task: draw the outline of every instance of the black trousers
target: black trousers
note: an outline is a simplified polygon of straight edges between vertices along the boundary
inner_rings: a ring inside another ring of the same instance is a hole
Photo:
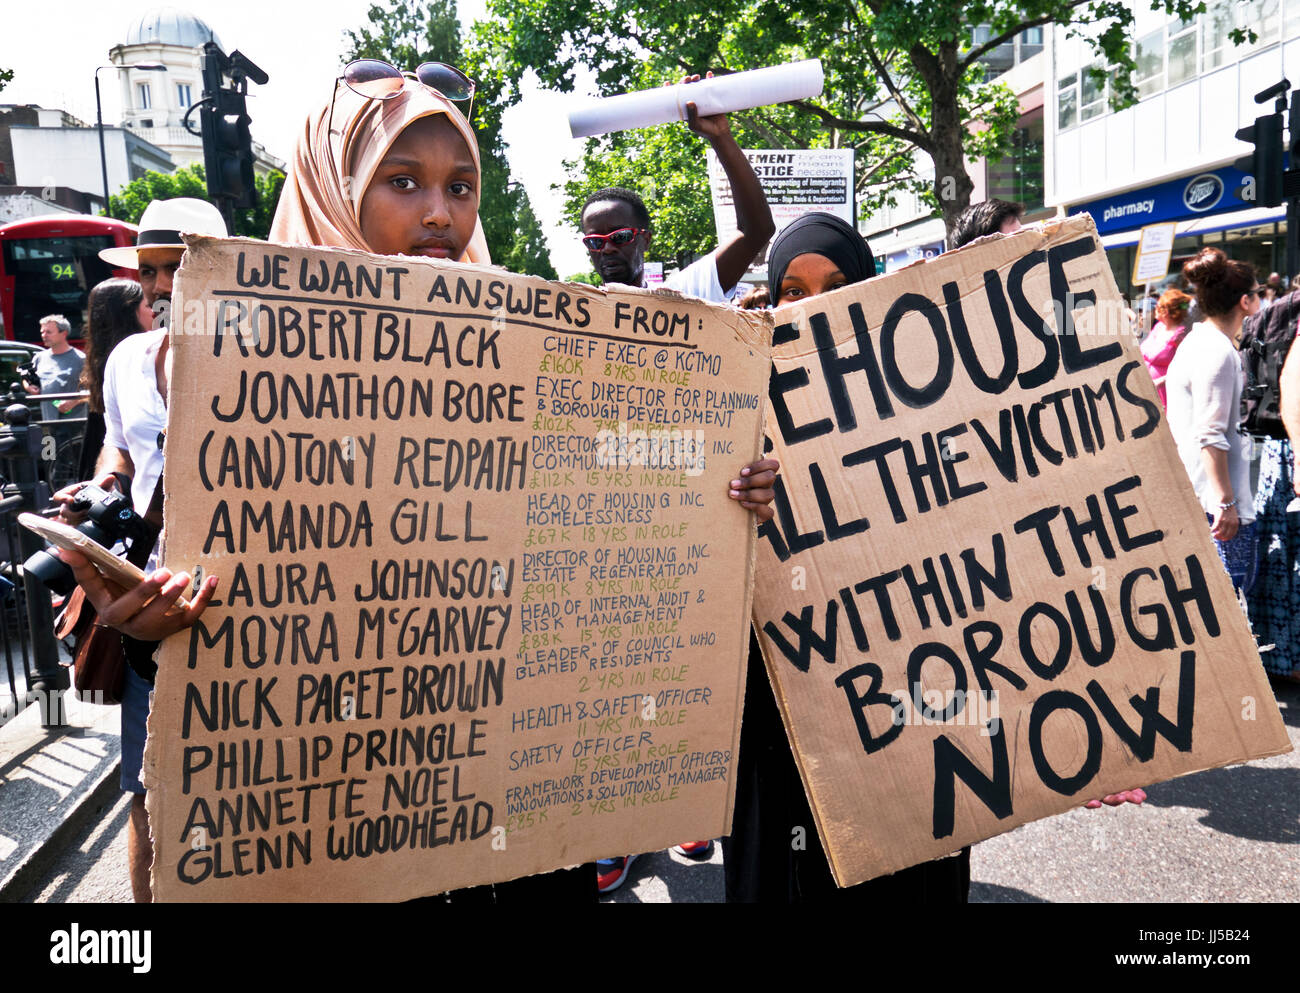
[[[723,840],[726,902],[750,903],[847,905],[872,903],[878,910],[883,900],[889,905],[958,904],[967,902],[970,880],[970,849],[851,887],[841,889],[835,884],[793,756],[755,636],[751,631],[745,699],[737,774],[737,792],[732,835]]]

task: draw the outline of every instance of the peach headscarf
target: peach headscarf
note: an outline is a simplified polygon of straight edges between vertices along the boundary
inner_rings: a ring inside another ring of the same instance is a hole
[[[404,129],[418,118],[444,113],[462,135],[472,155],[476,170],[480,169],[479,149],[473,130],[455,105],[410,77],[399,95],[387,100],[367,99],[338,83],[330,135],[330,105],[310,115],[297,143],[269,235],[271,242],[372,251],[363,237],[360,225],[361,202],[378,165]],[[480,220],[460,261],[488,264],[490,259]]]

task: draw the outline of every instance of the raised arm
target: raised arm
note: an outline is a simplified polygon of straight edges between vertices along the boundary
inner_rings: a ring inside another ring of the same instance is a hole
[[[773,219],[760,182],[748,160],[732,135],[727,114],[699,117],[695,103],[686,103],[689,128],[707,139],[719,159],[733,192],[738,232],[727,244],[719,246],[716,259],[719,282],[724,291],[729,292],[738,282],[772,236],[775,230]],[[699,76],[686,77],[685,82],[697,81]]]

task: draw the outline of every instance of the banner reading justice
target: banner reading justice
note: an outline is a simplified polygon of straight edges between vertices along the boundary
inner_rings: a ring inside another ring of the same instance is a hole
[[[771,677],[835,877],[844,886],[898,870],[1097,797],[1198,770],[1288,751],[1290,746],[1249,630],[1173,443],[1151,381],[1128,334],[1112,274],[1089,217],[977,245],[777,312],[769,433],[782,466],[774,521],[760,529],[755,617]]]
[[[166,565],[220,575],[222,587],[198,624],[163,645],[144,773],[155,844],[153,891],[160,900],[400,900],[725,833],[729,827],[752,578],[753,518],[727,497],[727,482],[759,454],[771,333],[765,319],[664,293],[596,290],[461,265],[233,240],[192,239],[180,273],[167,450]]]

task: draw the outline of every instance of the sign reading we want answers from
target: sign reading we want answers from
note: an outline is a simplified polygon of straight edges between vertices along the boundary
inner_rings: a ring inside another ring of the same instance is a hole
[[[754,519],[727,496],[728,481],[759,454],[769,366],[770,320],[657,291],[592,289],[452,263],[280,246],[243,240],[192,239],[180,271],[167,450],[166,565],[221,576],[216,599],[193,628],[167,640],[162,650],[144,772],[154,841],[153,893],[161,900],[400,900],[725,833],[729,829],[752,580]]]

